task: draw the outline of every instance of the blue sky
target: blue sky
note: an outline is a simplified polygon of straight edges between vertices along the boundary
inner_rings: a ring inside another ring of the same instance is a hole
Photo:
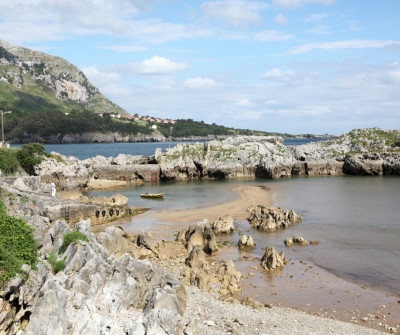
[[[186,118],[241,128],[293,133],[341,134],[356,128],[377,126],[386,129],[400,128],[400,0],[363,1],[353,0],[276,0],[263,1],[223,0],[217,1],[107,0],[0,0],[0,37],[8,42],[24,46],[62,57],[81,68],[92,82],[109,98],[131,113],[179,119]]]

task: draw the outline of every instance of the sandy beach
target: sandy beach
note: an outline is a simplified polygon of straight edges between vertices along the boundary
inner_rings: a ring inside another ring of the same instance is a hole
[[[238,198],[230,202],[210,207],[184,210],[175,210],[173,211],[163,210],[146,214],[158,220],[166,222],[183,223],[191,223],[201,221],[206,218],[210,220],[214,220],[224,215],[228,214],[237,220],[245,220],[248,214],[247,209],[248,207],[262,204],[268,206],[272,205],[272,195],[265,186],[257,186],[242,185],[238,186],[233,186],[232,190],[238,197]]]
[[[343,279],[332,273],[316,266],[312,262],[291,260],[285,268],[275,273],[267,272],[260,268],[258,259],[253,258],[251,252],[238,252],[237,248],[233,246],[222,248],[212,259],[232,259],[237,269],[243,273],[243,292],[236,297],[240,299],[249,296],[263,303],[271,303],[275,306],[290,307],[315,315],[361,325],[370,328],[385,330],[385,325],[399,329],[400,317],[400,298],[385,291]],[[232,187],[232,191],[237,195],[237,199],[220,205],[197,209],[149,212],[142,215],[158,221],[168,222],[162,229],[152,227],[148,230],[158,239],[170,239],[173,231],[178,231],[185,224],[201,221],[205,218],[214,220],[226,214],[230,215],[238,222],[236,235],[229,236],[217,236],[217,239],[228,240],[239,237],[237,232],[244,233],[249,226],[245,221],[248,207],[261,204],[269,206],[274,203],[274,193],[264,186],[241,185]],[[285,246],[280,249],[285,251]]]

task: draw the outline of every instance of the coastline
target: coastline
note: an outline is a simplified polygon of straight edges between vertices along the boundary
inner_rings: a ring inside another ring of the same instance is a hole
[[[210,259],[217,261],[230,259],[234,261],[236,269],[243,273],[243,292],[235,296],[240,300],[247,296],[266,304],[296,309],[306,313],[356,324],[375,329],[382,330],[382,324],[387,324],[395,328],[400,322],[400,298],[389,292],[344,279],[331,272],[317,266],[308,260],[290,260],[288,265],[282,270],[272,273],[262,270],[257,259],[252,257],[252,251],[238,251],[236,246],[226,246]],[[270,206],[273,202],[274,196],[271,191],[263,186],[240,186],[236,185],[230,189],[239,197],[232,201],[215,206],[195,209],[169,211],[165,210],[145,213],[140,216],[164,222],[163,229],[156,228],[147,230],[157,239],[172,239],[172,233],[182,228],[184,223],[188,224],[200,221],[206,218],[212,221],[226,214],[230,215],[239,222],[238,226],[239,232],[247,228],[243,221],[247,218],[247,208],[252,205],[262,204]],[[232,241],[232,235],[218,235],[217,240]],[[280,249],[285,252],[285,246]],[[316,247],[313,252],[318,252]]]

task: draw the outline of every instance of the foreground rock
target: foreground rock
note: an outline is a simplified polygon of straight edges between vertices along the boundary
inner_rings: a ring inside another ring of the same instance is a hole
[[[215,234],[225,234],[233,232],[234,228],[233,222],[234,224],[234,222],[233,218],[229,215],[224,215],[226,216],[221,217],[213,222],[211,223],[211,227],[213,230]]]
[[[235,293],[241,291],[241,282],[242,274],[236,270],[232,261],[230,260],[221,262],[211,263],[207,260],[205,254],[199,245],[195,245],[192,249],[185,261],[189,268],[186,271],[185,275],[189,280],[191,284],[196,286],[205,291],[215,291],[223,295]]]
[[[208,219],[203,222],[197,223],[196,225],[192,225],[187,229],[182,229],[178,234],[176,240],[183,243],[190,254],[194,246],[200,246],[203,251],[208,254],[212,254],[215,249],[216,251],[216,244],[215,235],[209,224]]]
[[[241,249],[254,249],[256,245],[254,242],[252,237],[250,236],[242,235],[238,242],[238,248]]]
[[[260,205],[255,207],[250,207],[248,210],[250,214],[248,220],[251,225],[255,228],[264,231],[272,232],[277,230],[286,228],[292,225],[302,221],[301,216],[297,214],[292,210],[284,210],[278,207],[271,207],[269,208],[265,206]]]
[[[101,333],[116,334],[177,334],[181,328],[181,318],[186,306],[186,297],[185,290],[174,275],[166,274],[148,261],[135,260],[126,253],[118,259],[111,255],[107,250],[90,231],[90,221],[82,221],[77,224],[77,229],[89,237],[90,242],[71,243],[61,258],[65,258],[66,267],[63,272],[53,274],[43,262],[39,264],[38,271],[30,271],[28,281],[17,279],[11,282],[3,292],[1,301],[2,309],[7,311],[0,323],[0,331],[7,329],[7,334],[18,334],[23,326],[25,330],[24,334],[97,334]],[[44,258],[52,251],[58,252],[63,240],[63,235],[72,230],[62,221],[56,221],[44,237],[41,252]],[[99,240],[113,240],[112,236],[105,232]]]
[[[267,247],[264,254],[261,259],[261,265],[264,269],[269,270],[274,270],[279,269],[284,267],[285,261],[284,252],[278,253],[275,247]]]

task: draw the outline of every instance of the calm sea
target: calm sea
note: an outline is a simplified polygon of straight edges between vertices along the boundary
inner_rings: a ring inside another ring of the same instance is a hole
[[[247,222],[240,223],[240,230],[249,230],[257,245],[252,255],[260,258],[264,252],[261,248],[265,246],[274,246],[280,251],[284,251],[286,256],[291,259],[307,261],[352,281],[382,288],[400,295],[400,280],[399,276],[400,262],[400,208],[400,177],[383,177],[344,176],[340,177],[310,177],[273,180],[237,181],[204,181],[185,183],[167,183],[155,185],[145,185],[117,190],[129,198],[129,205],[147,207],[154,209],[180,209],[205,207],[232,200],[235,196],[229,191],[233,184],[247,184],[262,185],[268,187],[274,195],[274,204],[286,209],[292,209],[303,215],[304,221],[283,231],[272,233],[259,232],[251,228]],[[152,219],[138,217],[123,227],[129,231],[145,230],[151,228],[161,229],[167,224],[156,222]],[[284,239],[296,235],[302,236],[308,240],[319,240],[321,244],[314,247],[299,247],[285,248],[283,244]],[[163,192],[167,194],[164,200],[157,201],[141,199],[139,194],[145,192]],[[110,196],[113,192],[93,192],[90,194]],[[232,236],[235,243],[239,236]]]
[[[137,143],[93,143],[71,144],[44,144],[46,152],[50,153],[54,151],[67,156],[73,156],[81,160],[93,157],[99,155],[107,157],[115,157],[121,154],[152,156],[157,148],[161,148],[165,152],[167,148],[171,148],[180,143],[191,143],[189,142],[141,142]],[[316,139],[296,139],[292,140],[285,140],[285,145],[299,145],[317,141]],[[10,145],[13,147],[21,147],[21,145]]]

